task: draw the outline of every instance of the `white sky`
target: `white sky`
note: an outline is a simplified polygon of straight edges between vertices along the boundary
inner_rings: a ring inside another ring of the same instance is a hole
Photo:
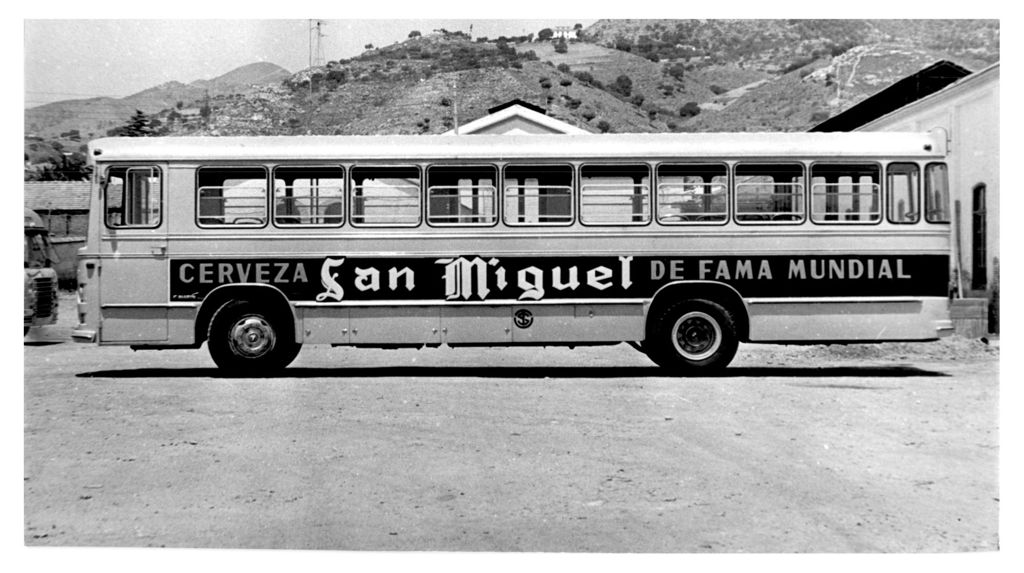
[[[294,72],[308,66],[310,45],[309,20],[221,20],[24,20],[25,106],[32,107],[53,101],[101,96],[123,97],[169,81],[187,83],[200,79],[210,79],[244,65],[261,61],[271,62]],[[557,25],[591,24],[594,19],[502,20],[329,20],[323,26],[322,50],[326,61],[352,57],[362,52],[366,44],[385,45],[406,39],[412,29],[425,34],[439,28],[467,31],[472,24],[474,36],[523,35]]]

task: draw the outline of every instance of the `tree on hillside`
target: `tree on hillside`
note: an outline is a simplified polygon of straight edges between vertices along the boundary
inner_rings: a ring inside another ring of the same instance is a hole
[[[665,70],[665,74],[666,73],[675,79],[681,81],[684,76],[685,68],[684,64],[677,62]]]
[[[629,97],[631,95],[632,85],[632,80],[627,75],[623,74],[618,77],[610,87],[613,92],[620,94],[625,97]]]
[[[536,37],[538,41],[546,41],[551,39],[554,35],[553,30],[549,28],[544,28],[538,32]]]
[[[568,49],[565,39],[560,37],[555,44],[555,49],[554,47],[556,53],[567,53]]]
[[[412,38],[421,37],[421,32],[417,30],[413,30],[409,32],[408,37],[408,38]]]
[[[681,118],[687,118],[695,116],[699,114],[701,110],[698,103],[693,101],[687,103],[679,109],[679,114]]]
[[[134,137],[148,137],[154,134],[152,125],[152,121],[149,116],[140,110],[136,110],[128,122],[123,125],[107,131],[107,136]]]

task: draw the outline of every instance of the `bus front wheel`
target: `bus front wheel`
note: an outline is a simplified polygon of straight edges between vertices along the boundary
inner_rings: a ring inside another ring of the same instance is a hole
[[[725,368],[734,357],[738,347],[738,341],[735,318],[726,308],[713,301],[701,299],[693,299],[674,303],[663,309],[653,319],[654,323],[644,347],[649,357],[661,367],[682,373],[692,373],[713,372]]]
[[[245,301],[230,301],[221,306],[212,317],[208,333],[208,349],[215,363],[226,373],[233,376],[257,376],[274,374],[288,366],[298,354],[302,344],[294,341],[294,329],[291,324],[281,313],[269,312],[256,303]]]

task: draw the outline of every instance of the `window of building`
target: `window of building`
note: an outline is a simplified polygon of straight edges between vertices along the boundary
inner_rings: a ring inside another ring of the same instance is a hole
[[[925,200],[926,218],[928,222],[946,223],[950,222],[950,206],[948,182],[948,171],[945,163],[931,163],[926,166],[925,177]]]
[[[811,220],[817,223],[873,223],[881,220],[880,176],[880,166],[872,164],[814,164],[811,168]]]
[[[395,167],[357,167],[351,169],[352,188],[351,221],[356,226],[417,226],[421,220],[420,169],[411,166]]]
[[[504,169],[504,220],[507,225],[568,225],[574,221],[573,203],[573,168],[568,165],[545,165],[541,166],[509,165]]]
[[[104,218],[107,226],[114,228],[155,228],[161,224],[162,182],[160,170],[154,167],[112,167],[107,172],[104,187]]]
[[[795,223],[804,221],[803,180],[803,166],[799,164],[739,164],[735,170],[736,220],[747,222],[776,222]]]
[[[920,220],[919,195],[919,180],[920,174],[918,166],[912,163],[892,163],[887,168],[886,192],[887,196],[887,217],[890,222],[899,224],[910,223],[916,223]]]
[[[657,170],[657,219],[660,224],[684,224],[691,223],[724,222],[727,218],[727,188],[728,180],[727,167],[723,165],[683,164],[679,165],[660,165]]]
[[[497,169],[492,166],[431,166],[427,170],[428,223],[434,225],[452,225],[469,226],[494,225],[497,220]]]
[[[603,225],[616,225],[645,224],[651,221],[650,183],[650,168],[646,165],[586,165],[581,168],[581,220],[584,224]]]
[[[281,167],[274,170],[274,224],[280,226],[340,226],[343,221],[344,183],[344,169],[337,167]]]
[[[981,290],[987,288],[987,227],[986,186],[983,182],[972,188],[972,218],[971,243],[972,266],[971,279],[972,289]]]
[[[197,219],[200,226],[227,225],[249,227],[257,227],[266,225],[268,208],[267,174],[265,169],[258,167],[205,167],[199,169],[197,176],[198,198],[198,212]]]

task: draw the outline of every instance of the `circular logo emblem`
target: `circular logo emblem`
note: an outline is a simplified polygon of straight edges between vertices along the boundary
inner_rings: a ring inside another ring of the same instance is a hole
[[[521,309],[514,312],[514,322],[517,327],[521,329],[529,328],[533,322],[533,315],[529,310]]]

